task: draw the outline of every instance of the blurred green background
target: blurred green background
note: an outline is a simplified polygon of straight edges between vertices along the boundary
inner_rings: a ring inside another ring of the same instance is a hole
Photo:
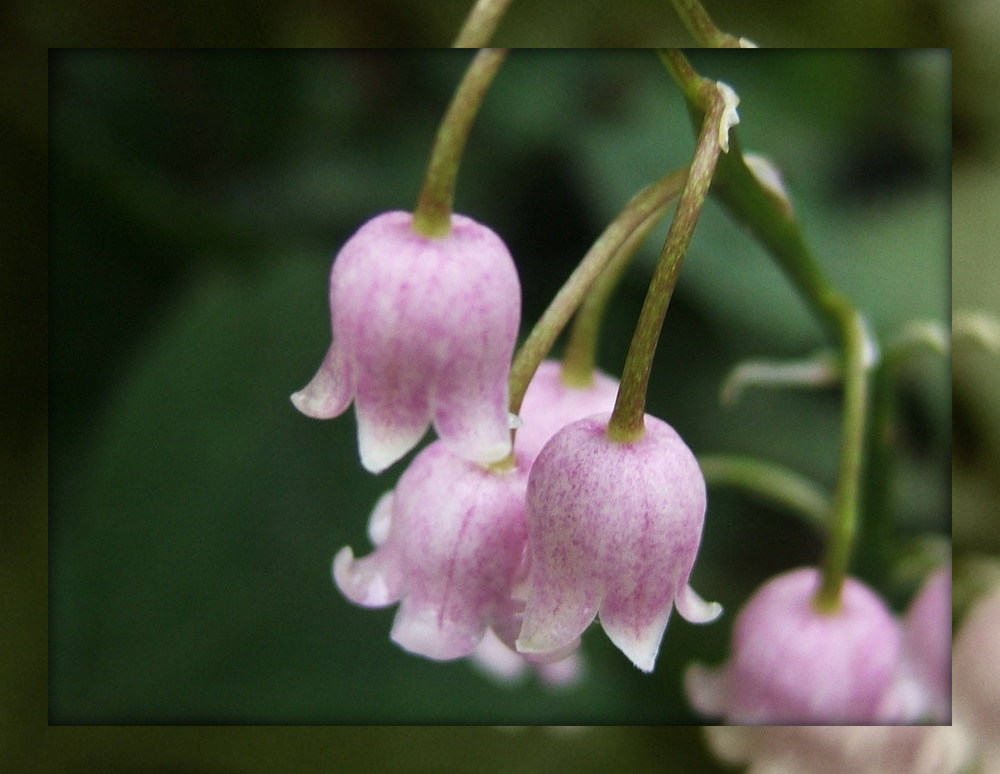
[[[110,231],[147,231],[140,252],[97,260],[93,273],[83,267],[95,260],[93,247],[79,251],[79,272],[92,292],[96,277],[111,264],[132,269],[117,279],[100,277],[106,287],[146,273],[146,267],[173,259],[192,270],[138,279],[141,290],[133,295],[150,300],[150,286],[170,299],[148,309],[132,302],[132,313],[125,315],[109,304],[103,312],[119,319],[109,337],[90,348],[97,359],[79,359],[92,373],[76,380],[91,396],[69,397],[66,407],[53,400],[53,483],[50,503],[46,479],[45,358],[38,357],[46,330],[46,306],[33,300],[42,295],[45,283],[44,261],[32,259],[34,248],[45,249],[44,186],[24,186],[19,181],[46,175],[45,45],[124,46],[445,44],[455,32],[469,2],[418,4],[411,1],[301,3],[270,9],[261,4],[148,3],[138,7],[103,2],[68,3],[65,0],[13,3],[5,9],[8,43],[1,56],[12,79],[0,94],[5,126],[11,132],[1,151],[12,194],[5,209],[5,232],[16,246],[0,263],[4,304],[17,315],[3,328],[4,396],[16,408],[2,413],[3,485],[11,510],[3,520],[0,569],[5,650],[4,680],[0,683],[0,748],[8,764],[24,771],[619,771],[624,764],[637,771],[713,771],[695,729],[594,729],[580,734],[554,734],[538,728],[515,734],[490,729],[148,729],[45,728],[46,640],[45,508],[50,505],[54,521],[69,500],[80,501],[83,488],[69,489],[68,479],[83,480],[82,461],[95,446],[100,425],[118,411],[106,407],[125,389],[126,376],[153,356],[147,350],[150,333],[175,326],[183,297],[192,287],[191,275],[210,262],[226,267],[219,271],[227,284],[233,275],[246,276],[240,267],[250,252],[262,261],[286,260],[260,246],[273,241],[277,246],[295,242],[300,228],[270,234],[266,225],[247,240],[246,249],[222,248],[228,238],[239,242],[244,223],[230,230],[210,181],[198,171],[221,158],[218,141],[202,154],[193,184],[178,175],[185,166],[167,160],[165,149],[131,149],[111,177],[127,177],[126,168],[133,167],[123,206],[91,178],[88,190],[71,198],[79,209],[81,199],[105,201],[99,209],[122,210],[111,219]],[[994,5],[899,0],[874,4],[861,0],[830,2],[790,0],[751,7],[736,0],[709,3],[714,16],[725,28],[766,45],[954,45],[954,243],[953,281],[956,309],[960,304],[985,306],[999,312],[995,289],[998,286],[994,228],[998,179],[994,149],[999,105],[994,96],[999,69],[988,32],[995,28]],[[996,462],[1000,444],[1000,369],[995,358],[973,351],[957,353],[955,365],[954,504],[956,551],[997,551],[996,503],[1000,493]],[[519,45],[688,44],[690,41],[666,4],[657,0],[628,0],[612,14],[597,0],[575,3],[576,12],[569,18],[546,3],[514,3],[497,43]],[[338,244],[367,216],[388,206],[411,206],[434,125],[461,66],[436,87],[435,104],[420,105],[425,115],[401,190],[378,192],[368,208],[358,206],[353,222],[349,209],[355,205],[352,196],[323,213],[322,226],[330,238],[307,234],[304,241],[314,241],[304,260],[312,261],[314,276],[322,276]],[[799,211],[809,216],[805,226],[824,258],[832,258],[816,230],[826,218],[832,231],[857,229],[844,212],[848,204],[826,202],[833,174],[815,175],[809,153],[805,160],[785,158],[785,136],[758,142],[753,147],[777,157],[785,166]],[[786,101],[782,82],[767,83],[753,101],[765,100],[779,109],[758,117],[758,123],[770,123],[773,113],[791,116],[791,124],[811,124],[810,109],[797,104],[822,102],[827,96],[813,85],[801,84]],[[866,150],[863,138],[838,136],[838,122],[815,121],[827,147],[839,151],[834,163],[847,166]],[[286,392],[301,386],[322,350],[300,352],[295,365],[301,372],[281,383],[271,410],[280,411]],[[469,197],[476,195],[470,168],[475,162],[474,144],[485,142],[488,129],[482,120],[474,135],[459,186],[460,205],[472,211]],[[795,527],[784,514],[769,515],[754,508],[751,517],[762,543],[777,530],[782,540]],[[724,650],[724,634],[715,636],[715,651],[701,655],[710,631],[674,621],[663,653],[678,645],[674,638],[686,627],[697,639],[700,657],[713,661]],[[312,296],[307,333],[322,348],[323,295],[311,279],[304,291]],[[677,100],[648,62],[643,65],[669,100],[656,118],[659,130],[667,133]],[[313,582],[324,582],[329,554],[340,545],[333,539],[313,551],[320,568],[311,568]],[[592,234],[574,235],[581,250],[622,201],[590,214]],[[362,523],[369,504],[358,502],[349,541],[363,551]],[[339,419],[340,427],[317,423],[324,433],[347,434],[340,444],[344,455],[351,443],[351,418]],[[385,141],[375,162],[387,166],[410,154]],[[622,332],[610,333],[603,360],[609,369],[618,366],[610,339],[626,336],[634,317],[621,322]],[[699,587],[707,594],[731,603],[707,578],[708,531]],[[748,111],[753,108],[745,85],[737,76],[730,79],[744,97],[742,131],[745,137],[751,130]],[[292,440],[298,460],[306,459],[301,433],[314,432],[300,416]],[[690,133],[671,134],[661,151],[690,150]],[[218,229],[210,239],[187,237],[199,232],[187,223],[200,217],[215,223],[202,227]],[[724,492],[712,493],[713,515],[727,498],[731,507],[746,508],[749,504]],[[605,128],[621,146],[632,143],[627,122]],[[585,197],[614,197],[610,180],[599,180]],[[906,192],[888,184],[877,201],[889,207]],[[681,291],[667,326],[679,326],[688,291]],[[752,349],[754,354],[771,354],[782,343],[768,336]],[[249,154],[247,168],[281,166],[264,155]],[[411,120],[385,130],[400,139],[417,129]],[[386,645],[389,616],[373,627],[372,647],[382,637]],[[150,206],[168,188],[179,190],[172,206]],[[377,614],[350,608],[336,609],[353,617],[354,626]],[[52,330],[53,368],[58,368],[55,351],[66,351],[56,340],[66,332],[55,325]],[[352,193],[366,182],[374,166],[363,164],[364,173],[349,182]],[[637,186],[664,169],[658,156],[638,181]],[[53,624],[51,653],[54,661],[67,648],[55,641],[59,628]],[[330,609],[340,602],[329,585],[321,593]],[[178,145],[191,146],[195,122],[178,130],[189,136]],[[634,279],[621,293],[635,299],[640,291]],[[60,278],[56,260],[52,263],[53,297]],[[255,102],[266,114],[269,97],[261,92]],[[485,219],[499,216],[483,206],[473,212]],[[294,209],[267,190],[270,204]],[[325,119],[310,128],[314,132],[331,130]],[[547,145],[562,149],[566,138],[550,138]],[[740,254],[754,250],[737,234]],[[903,118],[890,113],[879,118],[902,125]],[[159,624],[165,642],[173,636],[166,623]],[[90,237],[95,242],[112,244],[118,237]],[[323,148],[328,163],[338,150],[333,146]],[[690,280],[697,261],[691,260],[684,272]],[[249,124],[259,116],[243,114],[239,124]],[[800,328],[799,336],[816,336],[811,327]],[[120,293],[117,303],[127,303],[131,291]],[[145,99],[164,101],[162,94],[145,94]],[[809,467],[810,459],[793,460],[799,467]],[[254,92],[253,84],[242,82],[243,92]],[[493,167],[488,158],[479,158],[479,166]],[[646,248],[646,260],[651,260],[656,247]],[[600,636],[587,647],[603,647]],[[53,52],[53,77],[60,52]],[[148,217],[156,226],[136,225]],[[828,411],[835,411],[835,398],[828,400]],[[63,375],[63,390],[74,390]],[[518,211],[517,220],[526,218],[529,210]],[[130,73],[138,79],[149,76],[141,71]],[[519,115],[531,106],[518,103]],[[617,653],[606,654],[611,661],[622,657]],[[490,690],[482,681],[475,690]],[[221,183],[232,190],[232,178]],[[947,108],[942,101],[932,113]]]
[[[680,697],[680,673],[690,660],[721,661],[734,612],[759,582],[780,569],[816,561],[821,541],[795,518],[727,490],[713,490],[694,586],[730,611],[717,626],[671,622],[654,675],[639,674],[595,627],[585,636],[586,678],[576,687],[555,691],[531,679],[513,688],[496,684],[463,662],[440,665],[402,652],[387,637],[394,610],[366,611],[344,602],[329,580],[329,559],[345,543],[367,554],[367,513],[405,466],[373,478],[357,464],[353,417],[314,422],[294,412],[287,396],[310,379],[330,339],[325,280],[334,252],[361,222],[383,209],[412,207],[437,121],[470,56],[462,52],[327,52],[70,51],[52,54],[50,140],[50,721],[57,724],[280,723],[676,724],[697,722]],[[740,133],[745,147],[767,153],[783,168],[803,222],[832,279],[867,311],[880,335],[892,336],[911,318],[946,321],[950,127],[947,53],[691,53],[701,72],[729,82],[742,97]],[[689,158],[694,142],[679,93],[652,52],[517,52],[508,59],[478,121],[460,174],[457,209],[489,224],[506,238],[522,273],[526,325],[534,320],[607,221],[642,186]],[[745,452],[780,461],[833,487],[841,399],[837,391],[750,393],[736,409],[721,410],[716,397],[721,377],[742,357],[800,356],[823,343],[818,328],[768,258],[712,204],[699,224],[656,360],[648,409],[674,424],[697,453]],[[905,373],[899,508],[900,531],[947,530],[949,417],[947,364],[927,357]],[[617,374],[665,226],[647,245],[613,303],[602,347],[602,365]]]

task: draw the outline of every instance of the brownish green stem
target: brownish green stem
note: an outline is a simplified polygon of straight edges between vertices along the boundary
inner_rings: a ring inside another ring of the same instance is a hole
[[[452,47],[457,48],[478,48],[488,44],[512,0],[477,0],[465,21]]]
[[[636,195],[606,228],[558,292],[520,347],[513,361],[510,378],[510,411],[515,414],[519,412],[530,381],[538,367],[548,354],[556,340],[598,277],[632,234],[657,212],[663,209],[675,194],[678,174],[684,174],[682,170],[668,174]]]
[[[562,360],[561,376],[564,383],[582,388],[592,385],[600,330],[608,302],[621,277],[634,254],[653,228],[667,212],[669,203],[681,190],[687,175],[687,167],[675,171],[666,177],[663,190],[663,204],[651,213],[627,238],[594,282],[573,318]]]
[[[695,75],[699,82],[698,91],[708,106],[688,175],[647,293],[626,358],[616,403],[609,422],[608,437],[620,443],[632,442],[643,436],[646,395],[654,356],[665,315],[688,247],[707,195],[721,150],[720,129],[726,107],[724,95],[714,83]]]
[[[722,31],[717,27],[698,0],[672,0],[676,11],[694,38],[702,45],[708,47],[715,47],[738,48],[742,46],[740,39]]]
[[[461,159],[473,123],[485,96],[507,54],[505,49],[482,49],[475,55],[455,93],[438,130],[421,191],[414,212],[413,228],[420,234],[430,237],[442,237],[450,233],[456,180]]]

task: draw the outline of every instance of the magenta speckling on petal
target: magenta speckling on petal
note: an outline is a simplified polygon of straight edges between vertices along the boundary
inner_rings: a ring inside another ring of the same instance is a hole
[[[632,443],[620,444],[607,437],[608,413],[581,419],[563,428],[543,447],[531,470],[527,491],[530,575],[522,628],[516,644],[521,653],[552,652],[575,641],[597,616],[611,641],[642,670],[651,672],[674,604],[686,619],[698,622],[713,620],[722,610],[717,604],[703,602],[688,585],[701,537],[706,504],[705,482],[695,457],[675,431],[663,421],[647,415],[645,436]]]

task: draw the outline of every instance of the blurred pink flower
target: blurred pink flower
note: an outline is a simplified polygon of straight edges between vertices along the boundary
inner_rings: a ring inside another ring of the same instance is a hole
[[[540,452],[530,472],[528,487],[529,578],[522,627],[515,646],[522,653],[550,653],[572,645],[597,616],[611,641],[643,671],[651,671],[674,604],[686,619],[698,622],[712,621],[721,611],[720,605],[702,601],[688,584],[700,541],[706,503],[705,483],[696,459],[677,433],[666,422],[646,415],[646,432],[641,439],[624,445],[607,438],[608,413],[578,420],[558,431]]]
[[[800,568],[775,576],[757,590],[737,616],[732,633],[731,660],[714,670],[694,663],[685,674],[685,691],[693,706],[704,715],[722,717],[727,724],[801,723],[806,724],[860,724],[881,722],[880,709],[891,688],[900,655],[900,627],[889,609],[871,589],[851,577],[844,582],[841,607],[834,613],[819,612],[812,602],[821,578],[817,568]]]
[[[952,629],[951,624],[951,567],[947,566],[934,571],[925,580],[906,613],[902,623],[902,650],[893,688],[885,698],[880,713],[883,722],[898,723],[926,723],[951,724]]]
[[[363,225],[343,246],[332,265],[329,287],[333,341],[312,382],[291,397],[296,408],[310,417],[326,419],[342,414],[354,400],[357,418],[359,450],[363,466],[373,472],[382,471],[417,445],[432,421],[442,442],[457,456],[483,463],[494,462],[509,454],[508,377],[520,320],[520,286],[514,262],[499,236],[464,215],[453,215],[451,233],[438,239],[422,236],[412,228],[413,214],[397,211],[380,214]]]

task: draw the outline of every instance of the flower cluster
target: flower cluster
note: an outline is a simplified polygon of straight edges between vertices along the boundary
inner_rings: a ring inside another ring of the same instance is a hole
[[[535,666],[548,679],[565,682],[579,667],[576,650],[583,632],[598,616],[610,639],[642,670],[651,670],[674,603],[689,621],[712,621],[721,609],[700,599],[688,584],[700,540],[706,504],[705,482],[693,454],[668,424],[647,415],[647,432],[633,443],[612,442],[606,431],[619,383],[598,372],[587,387],[569,386],[555,361],[542,362],[529,386],[516,419],[508,416],[508,382],[520,313],[519,283],[513,263],[499,236],[468,218],[454,215],[454,228],[444,237],[421,236],[407,213],[393,212],[369,220],[345,245],[334,261],[330,281],[333,342],[317,374],[292,400],[302,413],[320,418],[337,416],[355,402],[361,461],[370,471],[381,471],[414,448],[432,423],[439,436],[416,455],[394,488],[377,502],[368,525],[374,551],[360,559],[346,546],[333,559],[333,579],[346,598],[367,608],[399,604],[390,638],[407,651],[440,661],[467,657],[499,674],[517,673],[519,664]]]

